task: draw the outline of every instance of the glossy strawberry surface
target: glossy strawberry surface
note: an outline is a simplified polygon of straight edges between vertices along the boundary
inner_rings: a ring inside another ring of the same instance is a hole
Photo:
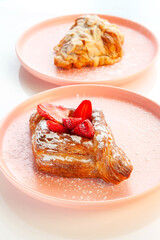
[[[62,118],[64,118],[68,117],[69,113],[69,109],[61,106],[56,106],[52,104],[48,103],[42,103],[44,104],[39,104],[37,107],[37,111],[39,114],[40,115],[45,118],[49,120],[50,120],[57,122],[61,122],[62,124]]]
[[[83,137],[92,138],[94,134],[94,128],[90,120],[87,119],[85,120],[74,128],[72,131],[72,133]]]
[[[82,118],[83,120],[88,119],[90,119],[91,121],[92,115],[92,104],[90,100],[83,100],[74,112],[73,115],[73,117]]]
[[[51,120],[47,120],[46,122],[49,129],[50,130],[54,132],[61,133],[67,133],[67,131],[66,127],[65,127],[61,124],[57,122],[55,122]]]
[[[71,118],[66,118],[62,119],[63,125],[70,130],[74,129],[75,127],[83,121],[82,118],[78,118],[70,117]]]

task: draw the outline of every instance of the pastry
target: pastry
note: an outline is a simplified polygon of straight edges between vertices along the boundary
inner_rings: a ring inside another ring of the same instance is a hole
[[[117,184],[129,177],[133,168],[131,163],[125,154],[116,144],[113,136],[111,130],[105,120],[104,113],[100,110],[92,110],[91,102],[88,100],[84,100],[76,110],[69,108],[59,107],[49,104],[41,104],[37,106],[37,111],[31,115],[30,122],[30,127],[32,139],[32,148],[36,164],[39,170],[45,172],[52,173],[59,176],[66,177],[93,178],[102,178],[105,182],[110,183]],[[53,111],[49,110],[53,107]],[[59,119],[59,113],[61,117]]]
[[[90,101],[84,100],[76,110],[62,107],[57,107],[51,104],[40,104],[37,108],[37,112],[32,115],[30,119],[30,126],[32,138],[32,146],[33,152],[38,169],[43,171],[52,173],[59,176],[68,177],[86,177],[101,178],[108,182],[117,184],[129,177],[133,167],[123,151],[117,147],[111,131],[106,122],[102,111],[98,110],[92,110]]]
[[[102,19],[95,15],[85,15],[76,19],[74,24],[66,34],[65,36],[54,49],[56,53],[54,59],[54,63],[57,67],[61,67],[67,69],[73,68],[73,67],[77,68],[81,68],[85,66],[91,66],[95,67],[105,65],[110,65],[120,61],[123,55],[122,45],[125,38],[116,25],[109,23],[106,19]]]

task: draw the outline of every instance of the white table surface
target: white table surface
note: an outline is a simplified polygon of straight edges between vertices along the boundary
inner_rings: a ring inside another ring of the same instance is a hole
[[[123,239],[132,240],[141,240],[160,239],[160,188],[145,196],[127,203],[119,204],[99,210],[78,210],[62,208],[45,204],[29,197],[18,190],[7,181],[4,176],[0,172],[0,239],[5,240],[22,240],[62,239],[114,239],[119,240]],[[43,20],[62,15],[81,13],[97,13],[120,16],[140,23],[152,30],[160,41],[160,2],[155,0],[138,0],[130,1],[124,0],[120,1],[112,0],[108,1],[102,0],[68,0],[61,1],[47,0],[43,1],[31,0],[24,1],[20,0],[0,0],[0,119],[4,117],[9,111],[21,102],[39,92],[55,87],[53,84],[41,81],[31,75],[21,67],[15,53],[15,44],[20,35],[29,27]],[[134,91],[146,96],[160,104],[160,57],[157,61],[152,69],[143,76],[131,82],[121,85],[121,87]]]

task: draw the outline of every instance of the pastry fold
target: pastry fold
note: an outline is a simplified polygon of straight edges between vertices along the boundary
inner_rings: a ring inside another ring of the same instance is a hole
[[[121,33],[116,25],[110,23],[106,20],[102,19],[95,15],[85,15],[76,19],[74,24],[64,37],[54,49],[56,53],[54,59],[54,63],[57,67],[61,67],[67,69],[73,68],[73,67],[77,68],[81,68],[85,66],[91,66],[95,67],[105,65],[110,65],[120,61],[123,55],[122,45],[124,40],[123,34]]]
[[[109,127],[106,122],[102,111],[97,110],[93,110],[92,117],[92,123],[94,127],[95,131],[93,139],[89,139],[84,137],[73,135],[65,133],[56,133],[49,130],[46,123],[46,120],[37,113],[33,114],[30,119],[30,127],[32,139],[32,148],[36,164],[39,170],[50,173],[52,173],[58,176],[68,177],[89,178],[102,178],[105,182],[110,183],[117,184],[129,177],[131,173],[133,168],[131,163],[125,154],[116,144],[110,128]]]

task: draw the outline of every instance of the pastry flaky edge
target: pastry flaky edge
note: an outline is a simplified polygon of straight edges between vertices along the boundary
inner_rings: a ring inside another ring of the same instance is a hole
[[[109,23],[106,19],[102,19],[95,15],[85,15],[76,19],[74,24],[59,43],[54,49],[56,54],[54,58],[54,63],[57,67],[61,67],[66,69],[75,68],[81,68],[85,66],[91,66],[95,67],[105,65],[110,65],[115,63],[121,60],[123,55],[122,45],[124,41],[124,36],[116,25]]]
[[[78,136],[67,134],[61,134],[52,132],[48,129],[46,124],[46,120],[37,113],[32,114],[30,118],[30,126],[32,141],[32,148],[35,160],[38,170],[53,174],[58,176],[67,177],[90,178],[102,178],[105,182],[109,183],[118,184],[129,177],[133,169],[133,167],[130,161],[125,154],[121,148],[117,147],[112,133],[110,128],[106,122],[102,111],[98,110],[94,110],[92,114],[92,123],[94,127],[95,133],[93,139],[90,139]]]

